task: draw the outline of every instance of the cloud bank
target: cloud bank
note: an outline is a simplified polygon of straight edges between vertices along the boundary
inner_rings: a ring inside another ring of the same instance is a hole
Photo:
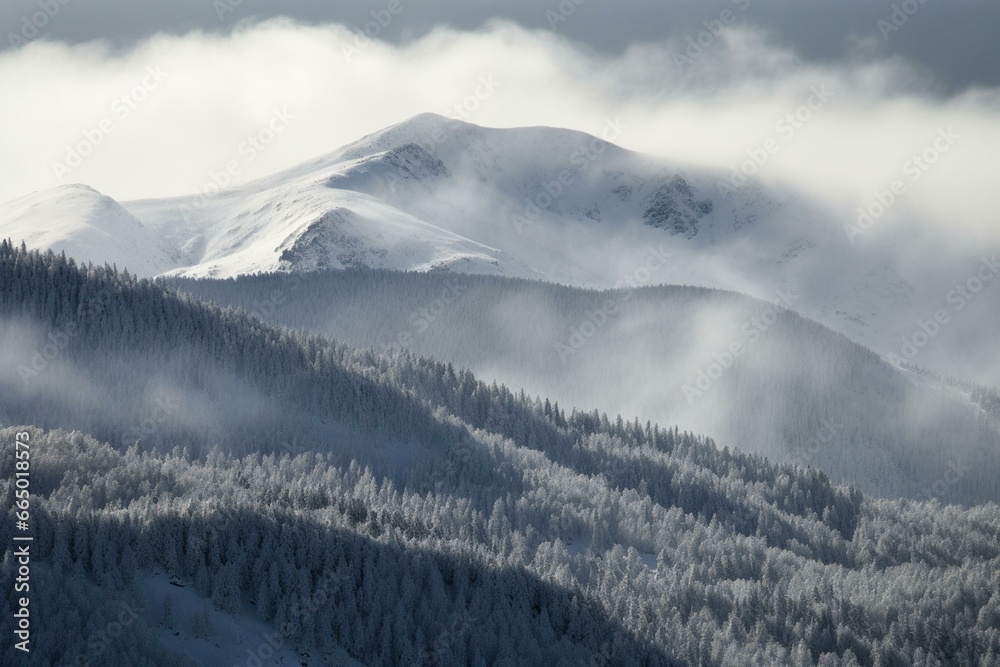
[[[98,42],[72,46],[39,40],[0,55],[0,78],[21,94],[1,110],[0,200],[68,182],[84,182],[120,200],[194,193],[226,171],[235,185],[315,157],[409,116],[429,110],[486,126],[552,125],[599,133],[610,118],[626,125],[616,141],[627,148],[660,156],[678,164],[724,170],[727,180],[748,172],[766,182],[803,191],[850,222],[901,179],[906,184],[882,218],[886,228],[911,220],[926,220],[994,240],[996,203],[994,156],[1000,154],[1000,90],[976,89],[952,96],[939,95],[929,74],[900,59],[880,56],[876,43],[859,40],[850,55],[836,64],[812,64],[741,19],[739,3],[733,4],[729,15],[707,16],[704,31],[661,42],[636,45],[617,55],[601,54],[546,30],[530,30],[500,21],[472,33],[441,28],[403,45],[385,43],[344,25],[309,26],[282,19],[242,25],[227,36],[194,32],[181,36],[156,36],[124,51]],[[941,151],[942,131],[954,139]],[[404,21],[408,5],[389,20]]]

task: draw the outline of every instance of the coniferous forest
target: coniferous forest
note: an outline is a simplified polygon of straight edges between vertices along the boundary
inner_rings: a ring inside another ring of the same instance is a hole
[[[856,2],[599,0],[488,1],[11,0],[0,5],[0,77],[6,97],[0,119],[0,667],[1000,667],[1000,233],[995,160],[1000,151],[1000,2],[977,0]]]
[[[327,336],[355,347],[384,353],[402,349],[439,360],[573,407],[599,406],[612,412],[710,435],[722,444],[773,459],[823,469],[835,483],[849,484],[877,497],[927,499],[967,505],[998,500],[996,481],[1000,476],[1000,418],[996,390],[937,375],[914,365],[897,369],[871,350],[786,308],[728,291],[689,286],[661,285],[633,289],[587,290],[505,277],[361,269],[287,274],[268,273],[223,280],[168,278],[162,284],[224,307],[239,307],[261,320]],[[745,354],[727,359],[722,354],[736,340]],[[955,483],[938,483],[953,468],[961,472]]]
[[[818,469],[779,463],[674,427],[570,406],[483,381],[468,371],[402,350],[374,352],[262,321],[243,310],[225,309],[110,267],[81,266],[63,256],[0,243],[1,442],[31,441],[33,665],[196,665],[174,640],[218,641],[220,614],[252,617],[274,629],[273,642],[295,650],[305,664],[335,664],[340,655],[364,665],[1000,665],[1000,509],[993,502],[970,508],[927,501],[881,499],[830,479]],[[0,585],[11,591],[18,572],[13,515],[1,525],[5,552]],[[142,584],[154,574],[168,577],[175,589],[204,600],[195,613]],[[1,458],[5,498],[15,498],[16,459]],[[7,597],[1,623],[5,637],[15,632],[14,600]],[[261,660],[256,641],[247,641],[242,665]],[[15,648],[6,643],[0,663],[15,664]]]

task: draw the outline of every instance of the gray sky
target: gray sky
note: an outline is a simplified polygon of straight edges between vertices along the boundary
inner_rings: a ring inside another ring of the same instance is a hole
[[[776,41],[791,47],[805,59],[820,62],[844,58],[856,40],[877,37],[877,49],[886,55],[899,55],[933,73],[939,93],[951,93],[971,86],[1000,84],[1000,51],[995,40],[1000,23],[1000,4],[994,0],[909,0],[918,10],[884,40],[877,21],[891,17],[897,0],[584,0],[566,20],[555,25],[558,33],[601,52],[616,53],[635,43],[694,34],[724,9],[749,3],[739,21],[771,30]],[[372,18],[370,12],[386,9],[389,0],[338,2],[323,0],[217,0],[232,5],[219,19],[218,2],[203,0],[49,0],[53,3],[67,2],[43,29],[43,38],[75,42],[103,39],[124,47],[158,32],[182,34],[192,30],[228,32],[236,22],[286,16],[308,23],[336,22],[361,29]],[[391,22],[378,37],[396,43],[421,36],[436,26],[447,25],[462,30],[475,30],[494,17],[508,18],[529,29],[550,29],[546,10],[558,11],[559,0],[399,0],[405,7],[405,20]],[[40,10],[39,0],[8,0],[0,5],[0,21],[5,33],[19,32],[25,18]],[[11,49],[10,39],[3,39],[2,49]]]
[[[750,167],[764,183],[798,188],[852,223],[855,212],[906,172],[913,157],[930,152],[941,134],[958,137],[945,156],[925,171],[891,215],[998,237],[995,155],[1000,155],[1000,66],[994,33],[1000,19],[997,0],[772,0],[656,0],[510,0],[506,2],[407,0],[337,3],[302,0],[266,3],[261,0],[9,0],[0,5],[0,80],[16,102],[0,105],[0,202],[66,183],[85,183],[118,200],[193,194],[224,180],[235,186],[328,153],[366,134],[428,111],[491,127],[546,125],[599,134],[609,121],[624,123],[614,142],[688,168],[711,168],[729,175]],[[768,147],[759,169],[746,161]],[[261,135],[269,141],[247,147]]]

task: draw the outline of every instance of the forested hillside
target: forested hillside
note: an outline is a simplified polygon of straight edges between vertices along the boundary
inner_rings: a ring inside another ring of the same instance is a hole
[[[13,442],[18,431],[31,434],[34,502],[38,664],[164,665],[157,625],[210,634],[202,620],[169,618],[165,607],[107,642],[89,642],[137,592],[139,574],[159,569],[198,591],[215,608],[231,614],[245,604],[316,661],[340,648],[369,665],[618,665],[780,664],[803,665],[995,665],[1000,651],[1000,509],[991,504],[972,509],[866,498],[857,490],[835,486],[819,471],[781,465],[672,428],[573,409],[479,382],[471,373],[404,353],[384,356],[267,325],[246,314],[217,308],[105,268],[78,267],[65,258],[0,246],[0,321],[5,330],[0,442]],[[6,548],[0,583],[9,590],[15,569],[9,516],[0,529]],[[4,497],[13,497],[13,457],[1,458]],[[1,630],[12,631],[11,600],[6,599]]]
[[[936,498],[944,502],[973,503],[1000,499],[995,481],[1000,475],[1000,421],[983,412],[969,393],[946,391],[887,364],[869,350],[785,308],[729,292],[682,286],[657,286],[631,290],[589,291],[536,282],[446,273],[421,274],[364,270],[285,275],[270,274],[225,280],[166,280],[167,285],[218,304],[238,307],[263,320],[329,336],[353,346],[385,352],[402,348],[474,371],[484,381],[494,380],[568,405],[648,420],[710,435],[723,444],[823,470],[836,482],[852,483],[867,492],[886,497]],[[734,344],[741,346],[739,356],[729,353]],[[794,306],[795,292],[785,293]]]

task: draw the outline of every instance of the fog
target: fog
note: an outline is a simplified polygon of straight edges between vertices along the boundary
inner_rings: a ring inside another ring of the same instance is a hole
[[[627,126],[615,140],[625,147],[662,156],[681,164],[733,171],[772,138],[779,146],[755,172],[761,181],[794,187],[844,217],[902,177],[905,163],[934,145],[939,130],[950,128],[961,137],[893,207],[892,217],[903,230],[918,219],[981,241],[996,241],[991,163],[1000,148],[997,89],[977,88],[942,97],[931,74],[900,57],[888,57],[860,42],[839,61],[812,62],[758,28],[733,24],[689,64],[678,65],[676,56],[687,45],[682,39],[636,44],[615,54],[597,52],[545,30],[529,30],[512,23],[494,22],[474,32],[440,28],[400,45],[375,40],[345,56],[344,47],[354,45],[355,35],[346,25],[308,25],[279,19],[242,25],[230,34],[155,35],[122,50],[100,42],[74,44],[40,41],[0,54],[0,75],[10,88],[27,92],[19,101],[0,110],[5,131],[0,147],[7,159],[0,169],[0,200],[64,182],[85,182],[119,200],[197,192],[232,160],[238,165],[237,184],[311,158],[415,114],[429,110],[487,126],[551,125],[599,133],[610,118]],[[68,164],[68,154],[82,145],[87,154],[77,166],[56,176],[54,163]],[[282,128],[256,147],[246,141],[270,127],[278,114]],[[825,100],[805,110],[815,87],[823,87]],[[480,85],[483,78],[494,82],[488,95]]]
[[[941,476],[955,458],[976,463],[978,471],[1000,469],[997,447],[984,443],[1000,443],[998,428],[957,392],[927,380],[913,381],[866,349],[775,304],[702,288],[654,287],[631,291],[590,291],[491,277],[347,270],[296,278],[266,276],[228,281],[170,281],[174,286],[220,304],[240,306],[274,322],[321,333],[355,346],[382,351],[402,348],[474,371],[478,378],[555,401],[564,409],[594,410],[702,433],[727,446],[822,469],[837,481],[850,482],[876,495],[918,497]],[[947,489],[949,502],[995,497],[992,482],[977,471]]]
[[[196,455],[216,446],[239,449],[239,431],[251,422],[259,429],[274,423],[289,413],[250,384],[212,365],[202,365],[195,381],[177,372],[196,351],[196,345],[175,348],[166,359],[150,360],[150,355],[125,351],[112,355],[86,351],[73,321],[57,328],[44,328],[31,318],[0,318],[0,418],[6,423],[33,423],[46,428],[80,428],[82,424],[111,445],[124,449],[140,441],[143,447],[169,450],[176,446],[187,447]]]

